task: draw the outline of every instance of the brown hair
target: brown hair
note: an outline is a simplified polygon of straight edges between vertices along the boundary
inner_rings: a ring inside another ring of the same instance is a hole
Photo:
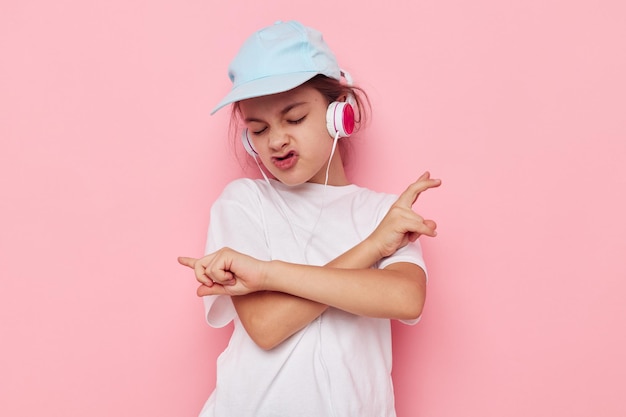
[[[327,99],[328,104],[350,95],[354,98],[356,106],[355,112],[356,118],[355,133],[361,127],[365,125],[371,112],[370,102],[368,97],[364,90],[359,87],[343,84],[338,80],[321,75],[317,75],[302,85],[308,85],[319,91]]]

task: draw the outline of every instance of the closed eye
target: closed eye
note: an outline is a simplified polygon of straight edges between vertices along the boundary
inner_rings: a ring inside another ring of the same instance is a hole
[[[288,120],[288,123],[296,125],[302,122],[303,122],[306,117],[307,116],[304,116],[296,120]]]

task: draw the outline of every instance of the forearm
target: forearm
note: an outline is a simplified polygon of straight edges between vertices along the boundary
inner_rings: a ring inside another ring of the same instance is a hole
[[[281,292],[265,291],[260,291],[240,296],[233,296],[232,300],[240,320],[249,335],[257,345],[264,349],[270,349],[278,345],[314,320],[328,308],[326,305]]]
[[[405,263],[394,264],[383,270],[377,269],[349,269],[300,265],[276,261],[266,263],[265,276],[266,274],[265,286],[267,290],[286,293],[322,304],[334,307],[354,314],[372,317],[388,318],[409,320],[419,317],[425,300],[425,275],[423,270],[416,265]]]
[[[314,301],[283,292],[275,291],[261,291],[242,296],[234,296],[232,300],[242,323],[253,340],[261,347],[265,349],[270,349],[276,346],[320,316],[328,308],[326,304]],[[367,239],[327,264],[325,267],[363,269],[368,268],[381,259],[376,249]]]

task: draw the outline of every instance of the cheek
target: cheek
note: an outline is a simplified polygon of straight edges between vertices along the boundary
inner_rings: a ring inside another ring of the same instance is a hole
[[[311,121],[311,125],[309,127],[310,137],[315,138],[314,142],[321,147],[331,146],[334,138],[330,136],[327,128],[326,121],[325,113],[316,116],[314,120]]]

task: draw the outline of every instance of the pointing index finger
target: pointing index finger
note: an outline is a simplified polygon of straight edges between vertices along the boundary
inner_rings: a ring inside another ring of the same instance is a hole
[[[195,266],[197,259],[188,257],[178,257],[178,262],[182,265],[186,266],[193,269]]]
[[[417,181],[409,185],[405,191],[399,196],[395,204],[409,208],[411,208],[421,193],[429,188],[438,187],[442,182],[438,179],[430,179],[430,173],[427,171],[419,177]]]

